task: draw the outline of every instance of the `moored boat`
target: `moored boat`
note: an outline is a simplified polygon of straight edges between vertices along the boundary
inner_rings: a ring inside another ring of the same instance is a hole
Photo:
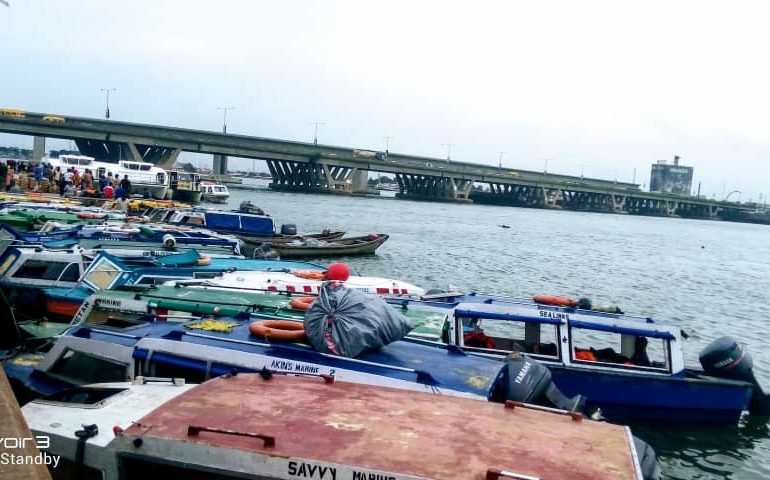
[[[678,326],[644,317],[544,304],[502,297],[457,294],[442,297],[438,294],[428,301],[394,298],[392,302],[406,308],[412,305],[431,306],[445,309],[448,315],[443,325],[434,325],[432,334],[424,327],[412,341],[455,345],[473,354],[502,360],[512,352],[520,352],[541,362],[550,369],[555,384],[567,395],[584,395],[588,400],[588,406],[600,408],[604,416],[613,421],[649,421],[703,423],[736,423],[744,410],[761,415],[770,414],[770,402],[750,372],[751,360],[741,346],[726,340],[719,340],[716,346],[703,350],[713,358],[704,362],[701,369],[685,368],[683,334]],[[553,303],[566,303],[556,299]]]
[[[227,272],[217,277],[206,280],[205,285],[216,288],[225,288],[243,291],[265,291],[316,294],[320,291],[322,285],[327,279],[325,272],[320,270],[297,269],[292,271],[247,271]],[[424,288],[399,280],[377,277],[357,276],[353,275],[347,278],[343,283],[348,288],[372,295],[421,295],[425,293]]]
[[[133,383],[108,383],[79,388],[24,405],[23,414],[34,433],[51,439],[46,454],[59,458],[63,470],[80,468],[80,473],[110,480],[139,477],[283,479],[310,478],[323,480],[350,479],[436,480],[521,478],[642,479],[640,456],[628,428],[604,423],[574,420],[563,412],[545,411],[523,404],[499,405],[344,382],[329,377],[287,376],[265,371],[261,375],[241,374],[222,377],[194,386],[171,380],[143,379]],[[83,413],[88,411],[87,427],[83,426]],[[462,424],[462,435],[457,435],[457,422]]]
[[[327,241],[323,240],[309,239],[271,245],[271,248],[277,252],[282,257],[309,257],[366,255],[374,254],[378,247],[388,240],[389,235],[385,234],[370,234],[365,236],[343,238]]]
[[[290,224],[281,225],[280,233],[276,232],[274,220],[259,209],[242,208],[237,211],[225,211],[208,208],[195,208],[191,209],[158,209],[150,213],[149,217],[151,221],[171,224],[202,227],[224,233],[235,235],[244,242],[244,255],[252,257],[255,249],[266,243],[271,244],[281,244],[302,241],[306,239],[323,240],[335,240],[343,236],[345,232],[328,230],[314,234],[297,235],[296,225]]]
[[[203,181],[201,183],[202,201],[214,203],[226,203],[228,200],[230,195],[227,186],[219,182]]]
[[[94,179],[98,180],[101,175],[112,173],[120,182],[126,175],[131,183],[131,194],[146,194],[157,199],[164,199],[169,185],[169,179],[166,171],[150,163],[146,162],[124,160],[114,163],[96,161],[93,157],[78,155],[61,155],[56,158],[45,157],[42,161],[51,164],[54,168],[59,167],[63,173],[70,168],[75,168],[82,173],[86,169],[93,171]]]
[[[176,170],[168,171],[170,185],[169,189],[171,193],[171,199],[187,203],[194,204],[200,203],[202,196],[200,174],[193,172],[189,172]]]

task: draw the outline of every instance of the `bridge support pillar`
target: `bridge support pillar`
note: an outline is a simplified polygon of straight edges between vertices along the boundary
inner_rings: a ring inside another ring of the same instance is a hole
[[[368,182],[369,174],[368,170],[356,168],[352,169],[351,182],[351,193],[368,193]]]
[[[218,176],[225,175],[227,171],[227,155],[217,155],[219,154],[213,156],[213,164],[212,173]]]
[[[458,179],[447,177],[443,177],[428,175],[397,173],[396,178],[399,185],[399,191],[396,196],[400,198],[433,201],[444,201],[471,202],[470,195],[472,184],[472,180]]]
[[[626,197],[623,195],[612,195],[612,209],[613,213],[622,213],[625,211]]]
[[[33,140],[33,162],[40,162],[43,157],[45,156],[46,152],[46,137],[35,136]]]
[[[457,179],[452,179],[453,194],[455,201],[470,201],[470,193],[473,183],[471,180]]]
[[[176,162],[181,152],[181,149],[174,149],[166,156],[160,161],[156,165],[161,168],[168,170],[173,169]]]
[[[139,152],[135,144],[131,143],[126,143],[125,146],[127,149],[128,157],[129,155],[129,160],[136,161],[143,161],[142,155]]]

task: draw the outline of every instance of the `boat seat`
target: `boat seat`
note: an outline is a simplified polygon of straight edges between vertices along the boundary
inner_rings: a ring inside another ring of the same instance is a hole
[[[494,341],[495,349],[499,350],[510,351],[524,352],[525,348],[522,343],[510,338],[498,337],[489,337]]]

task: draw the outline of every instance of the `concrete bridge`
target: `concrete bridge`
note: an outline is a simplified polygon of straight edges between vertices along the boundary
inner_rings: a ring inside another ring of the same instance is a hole
[[[145,124],[0,109],[0,132],[35,136],[35,158],[41,158],[45,151],[44,138],[73,139],[82,153],[101,159],[116,161],[122,158],[152,162],[164,168],[171,168],[182,150],[215,155],[214,174],[224,174],[227,169],[227,156],[265,160],[273,178],[270,186],[275,189],[314,192],[351,193],[366,190],[369,171],[395,175],[399,188],[398,197],[428,200],[459,201],[530,207],[702,218],[719,218],[726,212],[741,210],[738,204],[710,201],[687,196],[677,196],[642,192],[637,184],[504,168],[472,163],[378,151]]]

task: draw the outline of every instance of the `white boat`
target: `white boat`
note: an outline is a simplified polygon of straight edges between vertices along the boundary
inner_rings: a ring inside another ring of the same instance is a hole
[[[169,186],[169,177],[166,171],[147,162],[122,160],[117,163],[100,162],[91,157],[79,155],[61,155],[57,158],[44,157],[42,161],[50,164],[54,167],[60,167],[63,172],[72,167],[76,168],[81,174],[86,169],[91,170],[94,176],[94,182],[97,183],[102,174],[106,175],[111,172],[115,176],[122,180],[127,174],[132,186],[132,194],[142,194],[146,192],[155,199],[164,199]]]
[[[290,292],[314,294],[318,293],[324,281],[322,272],[308,271],[282,272],[258,271],[235,271],[237,272],[224,273],[220,276],[206,281],[207,285],[218,288],[283,292]],[[425,295],[425,289],[403,281],[385,278],[355,276],[351,275],[344,283],[346,287],[361,291],[366,294],[391,295]]]
[[[229,198],[229,191],[226,185],[209,181],[203,181],[200,185],[202,196],[202,201],[217,203],[226,203]]]

